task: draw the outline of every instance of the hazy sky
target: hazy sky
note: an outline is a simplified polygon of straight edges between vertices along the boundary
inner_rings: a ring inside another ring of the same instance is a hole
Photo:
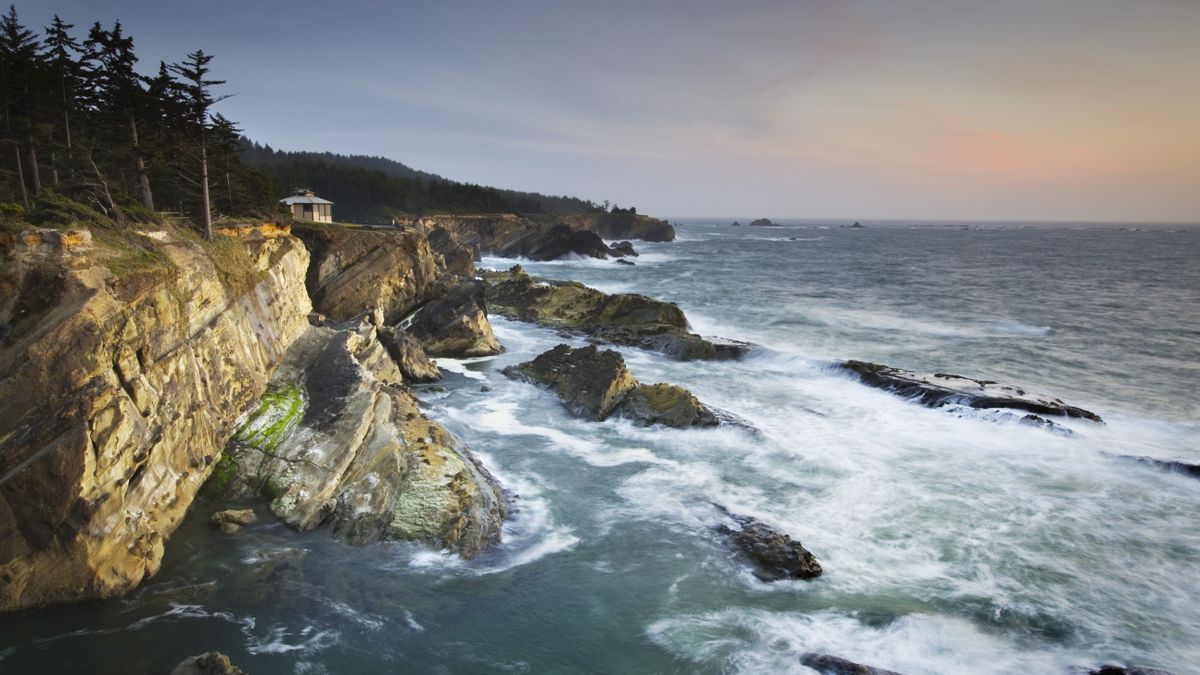
[[[199,47],[216,54],[215,72],[236,95],[218,108],[256,139],[276,147],[382,155],[459,180],[609,200],[662,216],[1132,220],[1200,221],[1200,0],[781,0],[772,2],[511,0],[482,2],[240,1],[24,0],[17,8],[26,24],[43,27],[56,11],[83,32],[95,20],[124,22],[147,71]]]

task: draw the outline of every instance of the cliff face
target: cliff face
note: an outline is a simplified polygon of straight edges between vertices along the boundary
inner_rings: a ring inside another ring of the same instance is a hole
[[[113,247],[88,245],[89,235],[45,231],[5,241],[2,285],[18,292],[3,308],[9,329],[0,358],[0,494],[0,609],[12,609],[58,601],[121,594],[158,570],[166,537],[175,529],[218,458],[239,413],[250,407],[266,389],[268,376],[306,325],[310,304],[303,284],[310,256],[297,239],[280,235],[229,245],[246,247],[256,283],[241,292],[232,290],[199,244],[167,231],[150,234],[162,259],[150,273],[126,272],[130,254]]]
[[[434,253],[423,233],[415,231],[376,231],[361,229],[307,227],[295,229],[295,234],[303,240],[312,254],[312,264],[307,277],[307,284],[315,310],[338,320],[347,320],[368,309],[382,308],[386,323],[394,323],[434,296],[439,289],[437,283],[445,270],[441,257]]]
[[[209,477],[206,494],[230,494],[230,484],[269,497],[276,515],[299,530],[326,524],[354,543],[383,538],[420,540],[470,556],[498,539],[506,507],[498,484],[451,435],[421,413],[404,386],[404,369],[420,379],[438,376],[414,339],[387,321],[448,290],[453,279],[420,232],[335,231],[308,237],[320,253],[310,262],[309,250],[285,228],[262,226],[226,230],[208,245],[170,228],[140,236],[124,231],[36,231],[0,235],[0,426],[0,610],[123,594],[159,569],[164,545]],[[438,322],[467,323],[491,335],[482,308],[438,312],[425,339],[458,334]],[[310,289],[315,289],[329,314],[367,316],[350,323],[311,319]]]

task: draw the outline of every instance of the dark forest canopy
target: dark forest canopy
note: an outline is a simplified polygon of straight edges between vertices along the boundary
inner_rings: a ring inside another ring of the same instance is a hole
[[[595,210],[601,207],[584,200],[499,189],[456,182],[384,158],[313,152],[283,152],[248,142],[236,124],[213,109],[225,98],[220,91],[223,81],[210,77],[213,56],[200,49],[185,55],[179,62],[146,68],[138,63],[133,40],[118,21],[107,27],[97,22],[84,31],[56,16],[42,31],[22,25],[15,6],[0,17],[0,212],[25,213],[31,222],[64,196],[100,211],[117,223],[153,218],[164,212],[184,215],[207,231],[209,222],[223,216],[271,216],[279,213],[278,200],[297,187],[310,187],[336,203],[335,217],[343,221],[380,222],[399,214],[504,212],[561,213]]]
[[[554,196],[500,189],[452,181],[434,174],[416,170],[390,159],[357,155],[343,155],[326,152],[284,151],[246,141],[242,145],[242,159],[250,166],[267,174],[279,189],[307,187],[335,203],[335,216],[340,220],[369,223],[388,222],[395,214],[417,215],[431,213],[575,213],[596,210],[600,207],[588,201],[566,196]]]

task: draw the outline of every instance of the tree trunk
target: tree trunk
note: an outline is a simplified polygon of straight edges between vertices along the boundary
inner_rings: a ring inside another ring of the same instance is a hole
[[[206,143],[202,138],[200,146],[201,168],[201,189],[203,205],[203,215],[204,235],[207,240],[211,241],[213,237],[211,212],[209,198],[209,188]]]
[[[138,134],[136,122],[132,114],[128,114],[128,119],[130,127],[131,137],[131,143],[136,159],[135,163],[136,167],[138,184],[143,206],[150,211],[154,211],[154,204],[149,180],[146,170],[145,162],[140,152]]]
[[[15,156],[16,160],[18,182],[20,185],[23,203],[26,210],[30,209],[30,205],[25,183],[23,172],[23,168],[19,144],[14,143]]]
[[[33,183],[33,191],[35,197],[40,196],[41,192],[41,184],[39,167],[37,157],[36,148],[33,137],[31,132],[28,137],[29,149],[28,149],[31,168],[31,175]]]
[[[52,150],[50,154],[51,168],[51,177],[55,187],[59,186],[60,182],[57,163],[56,152]]]

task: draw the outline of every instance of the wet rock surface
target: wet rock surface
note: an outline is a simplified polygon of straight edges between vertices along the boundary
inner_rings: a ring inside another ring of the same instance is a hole
[[[627,368],[621,355],[614,350],[602,350],[594,345],[578,348],[561,344],[530,361],[504,369],[504,375],[545,387],[555,392],[571,415],[601,421],[615,415],[631,420],[640,425],[662,425],[678,428],[718,426],[719,417],[685,388],[663,383],[648,385],[639,384]]]
[[[1025,411],[1036,416],[1053,416],[1085,419],[1098,423],[1102,421],[1099,415],[1048,396],[1028,393],[1024,389],[987,380],[979,380],[941,373],[926,375],[878,364],[851,360],[838,363],[839,368],[857,375],[864,384],[885,390],[932,408],[957,405],[978,409],[1011,409]],[[1040,420],[1036,417],[1029,422],[1037,425]]]
[[[222,532],[226,534],[231,534],[235,533],[245,526],[251,524],[256,521],[256,515],[252,509],[231,509],[217,512],[212,515],[209,520],[210,525],[217,528]]]
[[[1134,666],[1103,665],[1098,668],[1089,671],[1089,675],[1174,675],[1167,671],[1153,668]]]
[[[1162,460],[1144,456],[1122,455],[1118,455],[1118,459],[1134,462],[1160,470],[1175,473],[1193,478],[1200,479],[1200,464],[1186,462],[1175,460]]]
[[[575,282],[557,282],[530,277],[519,265],[507,271],[485,273],[488,303],[491,310],[502,316],[568,330],[618,344],[638,347],[659,352],[680,360],[715,360],[739,358],[749,350],[747,343],[706,339],[687,330],[687,319],[677,305],[636,294],[606,294]]]
[[[800,662],[804,665],[815,670],[822,675],[901,675],[894,671],[869,666],[831,655],[814,653],[808,653],[801,657]]]
[[[638,257],[639,255],[630,241],[621,241],[611,245],[610,248],[614,255],[622,257]]]
[[[726,514],[727,522],[718,525],[715,529],[719,534],[727,538],[738,551],[748,558],[755,568],[754,574],[758,579],[767,582],[789,579],[811,579],[820,576],[823,571],[817,559],[797,541],[754,518],[730,513],[721,509]]]
[[[405,328],[422,346],[426,354],[435,357],[470,357],[494,355],[504,350],[494,335],[487,316],[486,285],[481,281],[470,279],[457,280],[434,299],[418,308],[405,322]]]
[[[467,449],[418,409],[416,400],[399,384],[404,380],[398,366],[376,336],[376,327],[366,321],[355,330],[312,327],[297,340],[273,378],[271,392],[237,434],[221,461],[220,475],[225,481],[220,492],[231,498],[267,497],[272,512],[288,525],[303,531],[327,524],[336,534],[356,544],[388,539],[421,541],[471,558],[499,539],[501,522],[508,512],[500,486]]]

